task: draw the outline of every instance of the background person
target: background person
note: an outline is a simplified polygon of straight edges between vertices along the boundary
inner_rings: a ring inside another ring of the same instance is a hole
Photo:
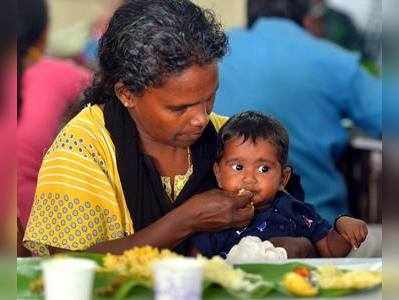
[[[85,69],[76,65],[70,61],[45,56],[47,34],[49,23],[47,3],[43,0],[21,0],[18,11],[18,75],[20,83],[18,89],[17,159],[18,163],[18,204],[19,214],[22,225],[26,225],[33,201],[39,169],[44,155],[50,146],[59,129],[59,124],[68,108],[77,101],[80,94],[88,85],[92,75]]]
[[[230,116],[239,111],[246,110],[256,110],[271,114],[282,122],[288,130],[292,141],[288,159],[300,176],[305,192],[305,201],[313,204],[321,216],[332,222],[336,215],[348,213],[347,192],[343,177],[337,165],[349,141],[348,131],[341,125],[342,118],[348,118],[370,135],[378,138],[381,134],[381,81],[369,75],[359,64],[359,55],[347,51],[331,43],[313,36],[305,30],[312,24],[313,19],[308,17],[310,5],[309,0],[248,0],[248,12],[249,28],[233,30],[228,34],[232,52],[220,64],[220,87],[216,98],[215,111]]]

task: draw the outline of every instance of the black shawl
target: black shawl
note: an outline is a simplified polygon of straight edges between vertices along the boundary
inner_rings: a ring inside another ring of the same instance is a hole
[[[133,221],[135,232],[151,224],[194,195],[213,188],[217,186],[212,167],[216,157],[216,147],[217,133],[212,123],[210,122],[199,139],[191,147],[191,152],[193,167],[193,173],[190,177],[187,183],[173,203],[163,188],[160,176],[154,165],[151,157],[143,153],[140,148],[137,128],[128,111],[120,102],[110,101],[104,105],[104,113],[105,125],[110,134],[115,147],[117,164],[118,171],[127,205]]]

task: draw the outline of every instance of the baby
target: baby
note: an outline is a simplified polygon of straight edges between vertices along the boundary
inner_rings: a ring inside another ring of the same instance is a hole
[[[260,113],[248,111],[235,115],[222,127],[218,135],[218,153],[217,160],[214,165],[214,171],[219,187],[224,190],[231,192],[239,193],[245,190],[253,194],[252,202],[255,208],[255,215],[248,227],[237,229],[228,229],[218,232],[205,232],[196,234],[191,238],[193,254],[198,253],[210,257],[217,255],[225,257],[233,246],[239,243],[242,238],[248,236],[255,236],[264,241],[274,237],[290,236],[295,237],[307,237],[314,245],[321,257],[345,257],[352,248],[358,248],[365,239],[368,232],[366,222],[346,216],[337,217],[333,227],[317,213],[312,205],[305,203],[294,198],[284,190],[290,178],[291,169],[287,164],[289,138],[286,129],[277,121]]]

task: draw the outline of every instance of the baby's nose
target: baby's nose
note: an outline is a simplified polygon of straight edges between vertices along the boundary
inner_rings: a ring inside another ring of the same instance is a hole
[[[257,182],[257,181],[255,177],[250,175],[251,176],[245,176],[243,179],[243,186],[242,188],[249,190],[253,189]]]

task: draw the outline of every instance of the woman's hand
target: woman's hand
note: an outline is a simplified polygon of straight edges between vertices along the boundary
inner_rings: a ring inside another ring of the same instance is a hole
[[[214,189],[194,196],[189,200],[179,207],[179,209],[184,211],[184,215],[189,216],[191,223],[192,232],[203,231],[215,231],[233,227],[243,227],[249,224],[254,214],[254,208],[251,202],[253,195],[249,192],[245,192],[239,195],[227,192],[218,189]]]
[[[194,196],[183,204],[173,210],[155,222],[127,237],[120,239],[100,243],[86,250],[90,252],[120,254],[126,250],[138,246],[150,245],[154,247],[163,248],[173,248],[196,231],[208,231],[219,230],[231,227],[242,227],[248,224],[252,218],[254,213],[253,205],[251,205],[252,193],[246,193],[239,196],[219,190],[212,190]],[[53,249],[54,253],[58,252],[58,249]]]

